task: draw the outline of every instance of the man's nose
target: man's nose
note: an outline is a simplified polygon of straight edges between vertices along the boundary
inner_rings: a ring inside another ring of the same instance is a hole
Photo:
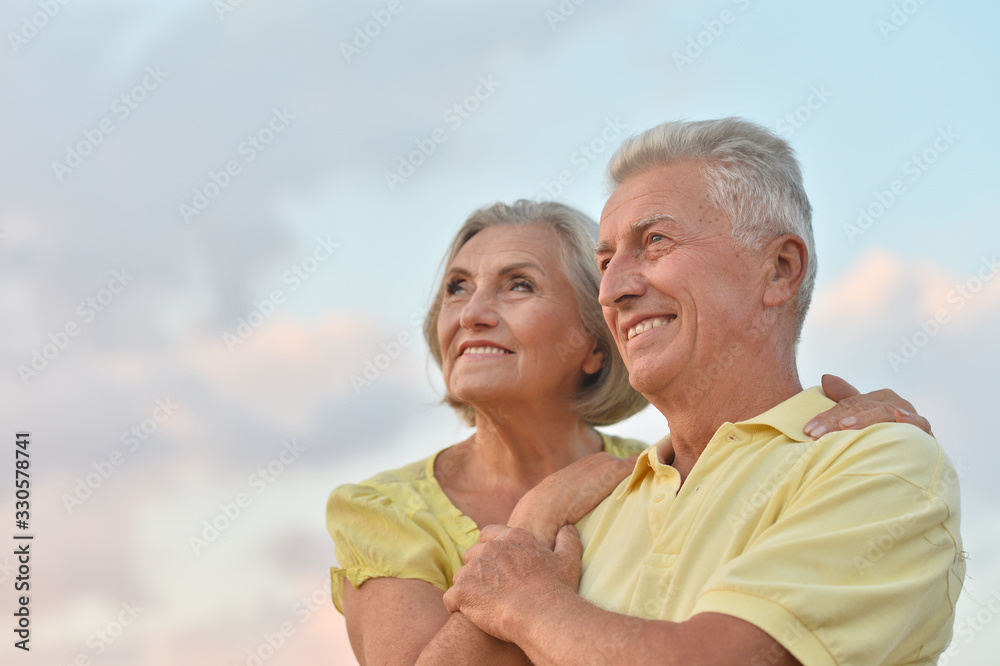
[[[603,307],[612,308],[617,306],[630,297],[639,296],[644,292],[645,284],[638,269],[638,265],[635,259],[624,255],[614,256],[608,263],[601,280],[599,294],[599,302]]]

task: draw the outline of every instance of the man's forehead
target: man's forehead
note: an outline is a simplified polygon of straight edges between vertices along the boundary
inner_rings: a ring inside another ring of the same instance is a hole
[[[701,170],[701,164],[694,161],[684,161],[643,171],[628,177],[616,188],[606,203],[601,216],[600,225],[603,233],[606,221],[611,220],[619,224],[623,212],[628,219],[623,220],[627,224],[634,223],[659,213],[671,214],[671,207],[699,204],[704,197],[705,185]]]

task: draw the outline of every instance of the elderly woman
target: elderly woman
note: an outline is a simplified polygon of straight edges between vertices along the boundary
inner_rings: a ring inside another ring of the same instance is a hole
[[[511,206],[498,204],[474,212],[458,232],[447,253],[443,279],[423,327],[432,354],[443,372],[448,402],[475,431],[469,438],[420,461],[335,490],[328,503],[327,519],[340,567],[332,569],[334,604],[344,613],[352,645],[361,664],[480,663],[488,655],[492,663],[520,663],[526,659],[517,647],[489,637],[457,613],[449,617],[442,599],[462,561],[463,553],[478,541],[480,528],[494,523],[532,528],[532,519],[544,514],[574,523],[606,496],[632,467],[621,460],[646,448],[641,442],[601,434],[594,426],[611,424],[639,412],[647,402],[628,385],[627,372],[605,323],[597,299],[600,279],[592,256],[597,225],[584,214],[561,204],[520,201]],[[890,391],[848,398],[816,422],[832,430],[842,416],[855,415],[858,427],[894,418],[929,427],[908,404]],[[529,491],[552,473],[571,466],[545,483],[562,501],[536,506]],[[857,393],[845,384],[834,400]],[[538,535],[552,541],[554,534]]]

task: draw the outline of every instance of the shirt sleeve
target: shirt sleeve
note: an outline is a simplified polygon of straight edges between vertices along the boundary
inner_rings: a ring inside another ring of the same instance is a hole
[[[954,609],[964,574],[959,527],[958,475],[936,441],[913,428],[898,426],[860,439],[824,469],[803,473],[808,478],[774,522],[760,533],[747,551],[728,562],[705,586],[694,612],[716,612],[737,616],[765,630],[804,664],[930,663],[950,642]]]
[[[602,437],[605,452],[614,457],[621,459],[627,458],[633,455],[639,454],[649,448],[649,445],[639,440],[623,438],[605,434],[607,433],[599,433]]]
[[[334,605],[343,614],[343,592],[346,579],[356,588],[369,579],[384,577],[425,580],[444,591],[452,584],[453,575],[462,562],[461,554],[439,521],[427,508],[415,491],[394,498],[382,489],[365,485],[344,485],[331,492],[327,506],[327,526],[335,544],[335,554],[339,566],[331,568],[331,589]]]

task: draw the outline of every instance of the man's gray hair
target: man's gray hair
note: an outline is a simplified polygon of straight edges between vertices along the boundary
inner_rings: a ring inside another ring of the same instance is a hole
[[[730,217],[734,241],[752,249],[758,249],[768,240],[787,233],[797,234],[805,242],[808,253],[806,273],[797,295],[796,306],[797,317],[796,342],[799,338],[811,299],[817,268],[816,254],[811,222],[811,207],[803,186],[800,167],[790,146],[766,128],[739,118],[729,118],[692,122],[680,121],[666,122],[625,140],[611,159],[606,173],[612,190],[631,176],[683,161],[700,161],[710,203]]]

